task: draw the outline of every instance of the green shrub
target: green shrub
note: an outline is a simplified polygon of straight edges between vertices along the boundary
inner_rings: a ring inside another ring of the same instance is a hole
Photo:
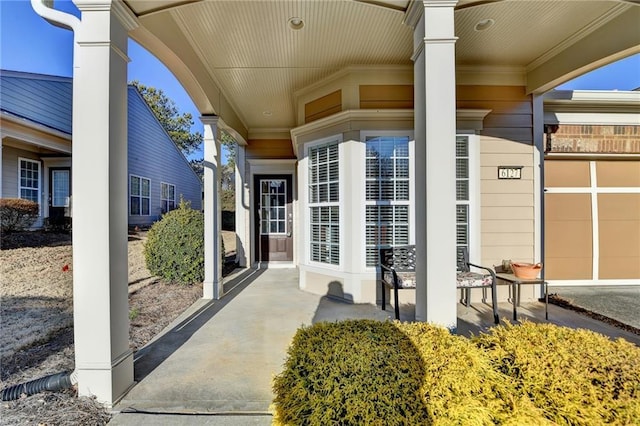
[[[505,425],[548,425],[640,424],[640,348],[622,340],[612,341],[596,333],[544,324],[538,325],[526,322],[516,327],[508,323],[492,329],[490,333],[469,339],[451,334],[445,329],[422,323],[383,323],[364,320],[330,324],[322,323],[300,329],[294,338],[283,371],[274,380],[274,423],[288,425],[362,424]]]
[[[235,189],[224,189],[220,191],[221,209],[222,211],[235,212]]]
[[[144,249],[144,253],[147,266],[151,273],[170,281],[185,284],[202,282],[204,278],[204,222],[202,212],[191,209],[189,203],[181,201],[178,208],[166,214],[150,228]]]
[[[3,199],[0,199],[0,228],[3,233],[7,233],[24,230],[30,227],[38,219],[39,213],[39,204],[32,201],[16,198],[7,198]]]
[[[474,342],[488,354],[494,367],[512,379],[518,391],[518,396],[526,396],[538,407],[542,409],[546,418],[558,424],[576,425],[615,424],[625,425],[640,424],[640,348],[622,339],[613,341],[602,335],[588,330],[576,330],[551,324],[538,324],[525,322],[516,326],[507,323],[475,338]]]

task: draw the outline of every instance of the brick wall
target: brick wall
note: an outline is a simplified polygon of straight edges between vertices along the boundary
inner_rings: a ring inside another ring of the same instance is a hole
[[[560,153],[640,153],[640,126],[626,125],[559,125],[555,133],[547,134],[547,152]]]

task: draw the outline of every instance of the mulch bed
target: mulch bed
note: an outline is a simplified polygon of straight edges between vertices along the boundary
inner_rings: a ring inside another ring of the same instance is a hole
[[[103,405],[90,398],[84,397],[78,398],[76,389],[68,389],[58,392],[44,392],[12,401],[0,402],[0,425],[106,425],[112,417]],[[202,296],[202,285],[185,286],[157,281],[134,290],[129,296],[130,322],[130,346],[135,351],[141,348],[188,307]],[[18,383],[22,383],[59,372],[74,370],[73,325],[53,332],[43,339],[0,359],[1,369],[0,384],[2,388]],[[48,247],[71,244],[71,235],[62,233],[30,232],[21,232],[1,236],[1,248],[5,250],[30,247]],[[226,263],[223,268],[223,277],[235,269],[234,263]],[[134,234],[128,238],[139,238]]]
[[[38,231],[28,231],[24,232],[18,232],[3,234],[0,240],[0,249],[7,250],[19,248],[42,247],[49,247],[72,244],[71,243],[72,238],[70,233],[54,233]]]

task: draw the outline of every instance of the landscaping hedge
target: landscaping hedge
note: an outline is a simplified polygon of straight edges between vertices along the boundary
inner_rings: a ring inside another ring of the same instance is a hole
[[[557,424],[578,425],[612,424],[627,425],[640,425],[640,348],[622,339],[613,341],[602,335],[588,330],[576,330],[549,324],[537,324],[526,322],[518,326],[507,323],[473,339],[476,345],[485,350],[494,368],[509,377],[516,387],[519,396],[526,396],[538,407],[544,410],[544,416]]]
[[[204,220],[202,212],[191,209],[189,203],[181,201],[178,208],[165,214],[160,221],[153,224],[148,233],[144,249],[144,253],[147,266],[151,273],[172,282],[187,284],[202,282],[204,278]]]
[[[38,219],[39,213],[39,204],[29,200],[16,198],[4,198],[0,200],[0,231],[3,233],[8,233],[18,231],[22,231],[29,228]]]
[[[622,340],[612,341],[596,333],[544,324],[540,325],[527,322],[517,326],[506,323],[472,339],[452,335],[448,330],[422,323],[378,322],[367,320],[322,323],[300,329],[294,338],[283,370],[274,380],[274,423],[285,425],[365,424],[394,425],[435,424],[487,425],[491,424],[518,425],[570,424],[575,425],[612,424],[640,424],[640,348]]]

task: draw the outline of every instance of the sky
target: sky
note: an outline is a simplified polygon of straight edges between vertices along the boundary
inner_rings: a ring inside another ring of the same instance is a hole
[[[29,0],[0,0],[0,69],[11,70],[71,77],[73,66],[73,35],[71,31],[53,26],[36,14],[32,9]],[[128,67],[128,81],[137,80],[144,85],[160,89],[175,102],[181,113],[190,113],[194,119],[193,131],[203,133],[203,127],[198,118],[200,114],[186,92],[167,68],[152,55],[136,43],[130,40],[128,53],[131,60]],[[556,88],[567,90],[632,90],[640,87],[640,53],[586,74]],[[79,16],[78,11],[70,0],[55,0],[55,8]],[[188,158],[202,158],[202,151],[197,151]]]

